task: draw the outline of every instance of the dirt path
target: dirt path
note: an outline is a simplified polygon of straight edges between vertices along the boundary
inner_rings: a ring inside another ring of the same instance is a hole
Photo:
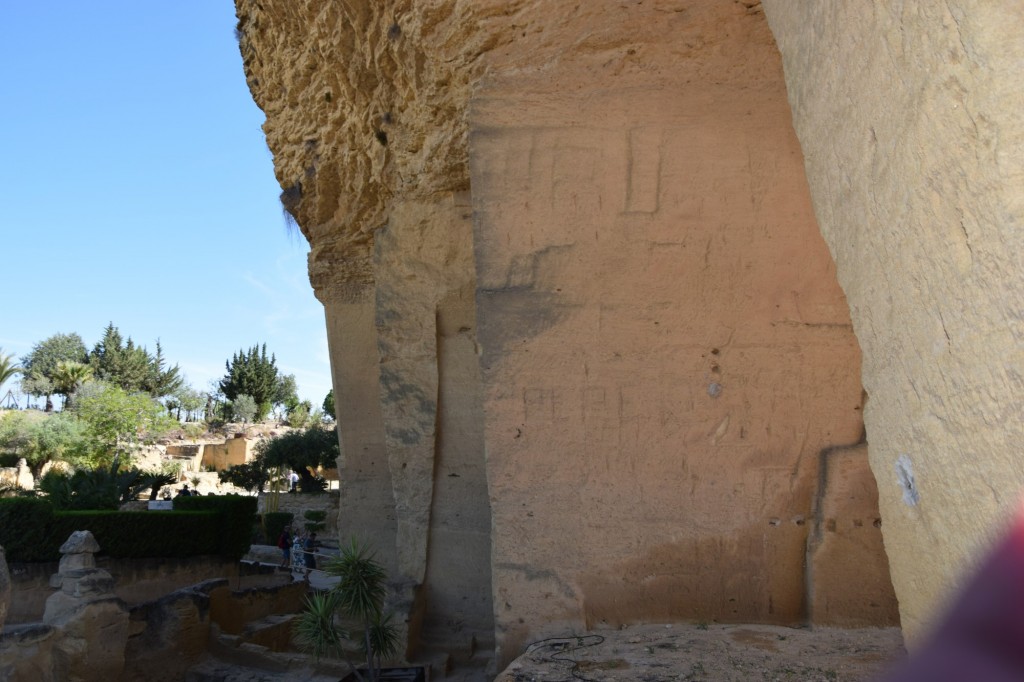
[[[667,626],[634,626],[622,630],[594,632],[582,636],[546,640],[536,643],[495,679],[499,682],[570,682],[577,680],[596,682],[676,682],[689,681],[728,682],[857,682],[876,679],[894,663],[906,657],[899,628],[849,630],[821,628],[811,630],[759,625],[676,625]]]

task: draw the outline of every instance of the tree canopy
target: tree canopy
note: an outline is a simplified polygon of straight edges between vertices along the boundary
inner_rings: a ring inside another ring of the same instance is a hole
[[[85,462],[89,456],[85,425],[74,417],[66,413],[47,415],[31,411],[8,412],[0,421],[0,450],[25,459],[34,477],[38,478],[43,467],[49,462],[59,460],[77,464]]]
[[[317,489],[313,484],[314,476],[313,472],[317,467],[334,468],[338,465],[336,461],[340,453],[336,428],[325,428],[320,425],[313,425],[307,428],[293,430],[279,436],[261,441],[255,446],[254,451],[266,468],[283,467],[297,472],[302,479],[301,486],[305,490]]]
[[[34,345],[29,354],[23,357],[21,362],[23,373],[22,390],[27,394],[47,398],[47,409],[51,409],[50,397],[55,391],[55,376],[60,362],[87,363],[88,356],[84,342],[77,333],[66,334],[58,333]]]
[[[156,354],[152,356],[144,346],[136,346],[130,336],[125,342],[117,327],[111,321],[104,331],[103,337],[95,345],[88,358],[95,377],[120,387],[129,392],[145,391],[155,398],[160,398],[171,394],[183,384],[178,365],[168,367],[159,340],[156,344]]]
[[[72,410],[74,414],[86,424],[93,446],[94,457],[97,463],[108,464],[118,455],[129,455],[135,445],[158,436],[173,427],[175,423],[166,413],[163,407],[146,393],[129,393],[118,386],[96,381],[85,385],[76,396]]]
[[[262,420],[269,411],[278,388],[278,372],[275,355],[267,357],[266,344],[261,347],[253,346],[247,351],[241,350],[233,356],[231,360],[224,362],[227,372],[218,386],[227,399],[234,401],[241,395],[249,395],[257,404],[256,420]]]

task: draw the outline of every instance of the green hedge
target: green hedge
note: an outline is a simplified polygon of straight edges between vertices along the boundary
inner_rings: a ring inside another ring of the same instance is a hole
[[[252,529],[256,520],[257,498],[237,495],[224,495],[222,496],[196,496],[175,498],[174,502],[175,510],[188,511],[214,511],[221,515],[218,531],[221,537],[220,549],[219,553],[223,556],[235,559],[239,559],[248,552],[252,542]]]
[[[151,511],[121,512],[115,511],[71,511],[55,513],[52,534],[57,542],[54,551],[59,559],[59,547],[75,530],[91,530],[103,553],[110,556],[138,558],[149,557],[181,557],[219,554],[221,541],[218,530],[219,522],[217,513],[211,512]]]
[[[294,514],[287,512],[265,512],[262,516],[262,523],[264,538],[266,544],[276,545],[279,537],[283,529],[291,524],[294,518]]]
[[[8,561],[30,562],[47,561],[52,557],[53,543],[50,533],[54,514],[51,504],[45,499],[24,497],[0,498],[0,546],[3,546]]]
[[[101,554],[118,557],[181,557],[216,554],[237,560],[248,551],[257,499],[234,496],[214,497],[177,497],[174,511],[77,511],[55,512],[45,498],[0,498],[0,546],[4,547],[7,561],[24,562],[52,561],[60,558],[59,548],[75,530],[90,530],[101,547]]]

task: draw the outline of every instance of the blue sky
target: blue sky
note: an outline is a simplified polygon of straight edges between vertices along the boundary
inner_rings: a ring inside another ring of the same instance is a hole
[[[37,342],[57,332],[78,332],[91,349],[109,322],[152,351],[158,338],[169,361],[180,365],[190,384],[201,390],[224,374],[224,363],[235,351],[265,342],[282,372],[296,375],[300,396],[319,406],[331,385],[323,309],[314,297],[306,273],[307,244],[301,235],[288,233],[282,215],[272,163],[260,126],[265,119],[248,94],[234,32],[234,9],[231,0],[180,0],[165,2],[59,0],[46,3],[5,3],[0,30],[0,261],[0,348],[21,358]]]

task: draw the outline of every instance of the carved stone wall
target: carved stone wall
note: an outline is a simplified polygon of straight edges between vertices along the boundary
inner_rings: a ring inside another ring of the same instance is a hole
[[[311,242],[310,279],[325,309],[340,430],[341,534],[371,535],[406,593],[411,634],[444,647],[491,632],[502,664],[532,637],[599,624],[686,618],[797,623],[808,618],[806,554],[811,515],[822,484],[822,453],[863,441],[860,353],[831,258],[815,222],[775,41],[756,2],[557,3],[550,0],[237,1],[241,49],[250,88],[263,111],[285,207]]]
[[[586,626],[681,619],[797,623],[806,618],[804,556],[821,450],[862,438],[859,352],[829,255],[813,219],[799,147],[792,131],[780,65],[764,17],[709,3],[639,33],[628,21],[621,26],[621,41],[667,39],[660,31],[677,33],[670,46],[639,44],[658,65],[677,57],[673,67],[649,73],[596,68],[583,53],[538,73],[514,73],[490,80],[475,100],[470,123],[482,378],[494,531],[493,572],[500,660],[536,637]],[[706,51],[685,60],[672,52],[688,40],[705,45]]]

